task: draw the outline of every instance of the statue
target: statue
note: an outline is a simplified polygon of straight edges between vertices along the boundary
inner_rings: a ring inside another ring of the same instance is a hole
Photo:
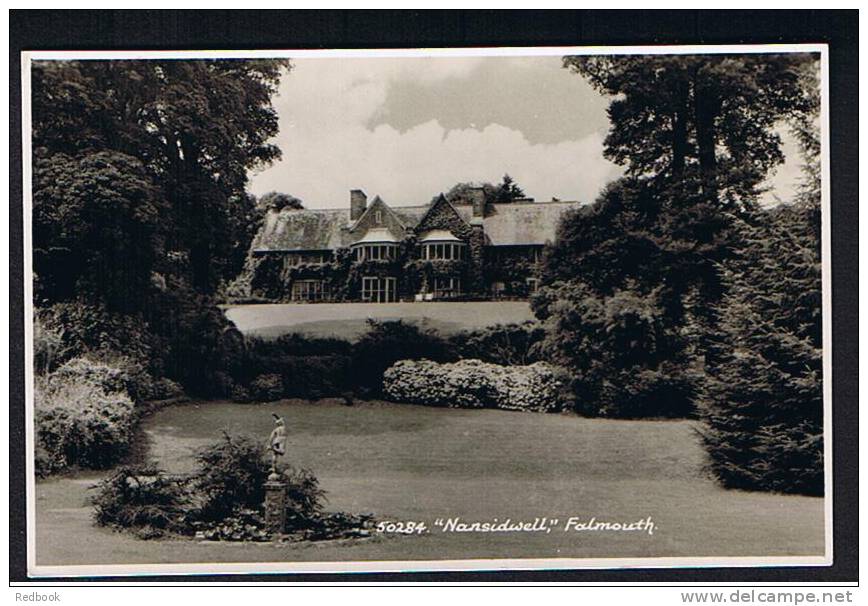
[[[275,426],[270,435],[269,440],[269,447],[272,457],[272,465],[269,480],[279,480],[279,475],[277,469],[278,457],[285,455],[286,439],[286,431],[283,418],[274,413],[272,413],[275,422]]]

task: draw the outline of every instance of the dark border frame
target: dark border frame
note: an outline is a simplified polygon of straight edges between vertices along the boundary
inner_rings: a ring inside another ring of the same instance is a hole
[[[827,567],[706,568],[495,572],[213,575],[136,577],[134,581],[200,583],[205,581],[374,582],[635,582],[707,583],[712,582],[855,582],[858,576],[858,10],[476,11],[296,11],[86,10],[82,11],[14,10],[10,12],[10,265],[10,494],[10,582],[26,582],[24,406],[23,274],[20,52],[24,50],[128,50],[445,47],[780,43],[829,43],[831,171],[833,387],[833,522],[834,566]],[[41,579],[32,582],[130,581],[129,577]]]

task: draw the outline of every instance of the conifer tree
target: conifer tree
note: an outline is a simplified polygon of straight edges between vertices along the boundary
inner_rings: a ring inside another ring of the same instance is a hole
[[[700,413],[706,427],[700,432],[711,461],[711,472],[727,487],[818,494],[823,493],[823,449],[821,275],[819,247],[819,207],[802,201],[794,206],[755,212],[756,224],[745,223],[735,259],[725,264],[723,274],[728,291],[718,308],[719,330],[706,361],[706,378],[700,400]]]

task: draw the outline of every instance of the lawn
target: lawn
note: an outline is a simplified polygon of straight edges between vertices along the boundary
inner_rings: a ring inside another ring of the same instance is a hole
[[[702,473],[704,460],[691,421],[622,421],[491,410],[455,410],[371,402],[349,407],[328,399],[315,403],[295,400],[259,406],[224,403],[189,404],[166,409],[147,419],[143,426],[147,455],[169,471],[184,472],[192,466],[191,454],[197,447],[218,438],[222,429],[266,437],[272,427],[271,412],[285,416],[288,428],[288,461],[314,470],[329,495],[328,509],[372,513],[380,520],[421,521],[431,528],[435,519],[458,516],[467,521],[577,517],[611,521],[633,521],[651,516],[656,526],[654,533],[572,532],[491,534],[431,532],[421,536],[379,536],[365,540],[286,546],[181,541],[144,541],[91,525],[86,490],[100,475],[94,473],[37,482],[36,555],[39,565],[130,563],[411,560],[499,558],[558,558],[819,555],[823,552],[823,499],[723,490]]]
[[[500,323],[521,322],[534,319],[527,302],[433,302],[380,304],[372,303],[269,304],[226,306],[226,315],[244,333],[265,337],[275,337],[288,333],[299,333],[314,337],[334,337],[355,339],[367,330],[367,319],[401,319],[448,334]]]

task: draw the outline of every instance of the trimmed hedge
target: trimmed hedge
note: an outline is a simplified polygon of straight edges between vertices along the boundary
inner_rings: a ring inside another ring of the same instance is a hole
[[[474,360],[464,360],[453,363],[439,363],[426,360],[404,360],[396,363],[384,373],[383,388],[386,396],[398,402],[436,406],[443,406],[463,408],[494,408],[546,412],[561,410],[560,389],[561,385],[552,368],[542,362],[526,366],[502,366]]]

